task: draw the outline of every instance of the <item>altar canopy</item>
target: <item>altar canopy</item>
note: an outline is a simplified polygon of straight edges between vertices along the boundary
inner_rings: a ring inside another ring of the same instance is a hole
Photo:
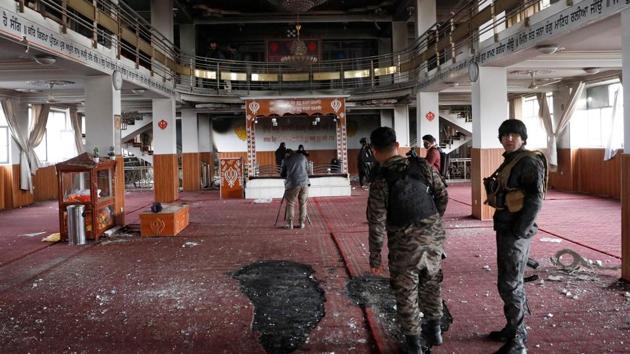
[[[341,164],[341,173],[348,173],[346,113],[345,96],[319,96],[317,97],[272,97],[244,98],[246,111],[246,124],[248,155],[248,169],[251,171],[256,171],[256,125],[255,123],[257,119],[268,119],[276,117],[293,116],[334,116],[336,124],[336,148],[337,158]],[[250,172],[250,177],[254,175]]]

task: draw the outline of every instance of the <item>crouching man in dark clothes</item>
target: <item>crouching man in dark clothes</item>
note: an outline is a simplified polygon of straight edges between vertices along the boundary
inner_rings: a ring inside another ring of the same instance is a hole
[[[524,273],[527,263],[532,238],[537,232],[536,217],[541,207],[546,189],[546,161],[542,153],[526,150],[527,131],[523,121],[512,119],[503,122],[499,128],[499,139],[504,148],[504,162],[491,177],[483,179],[488,193],[488,204],[496,208],[493,218],[496,233],[498,280],[498,290],[504,304],[504,313],[507,323],[503,330],[491,332],[489,336],[492,340],[506,342],[496,353],[526,354],[527,333],[525,322],[525,315],[529,310],[524,289]]]
[[[428,345],[440,345],[442,341],[440,323],[443,313],[443,306],[441,295],[443,243],[445,239],[445,234],[442,224],[442,216],[445,211],[448,199],[447,191],[439,175],[424,159],[416,157],[406,158],[399,155],[394,129],[382,127],[372,131],[371,139],[374,156],[381,166],[379,172],[370,188],[367,210],[367,217],[369,224],[370,267],[373,274],[381,274],[381,251],[386,233],[388,239],[390,283],[396,298],[398,316],[405,339],[408,353],[423,353],[420,338],[420,334]],[[421,326],[421,311],[424,315],[424,322]]]

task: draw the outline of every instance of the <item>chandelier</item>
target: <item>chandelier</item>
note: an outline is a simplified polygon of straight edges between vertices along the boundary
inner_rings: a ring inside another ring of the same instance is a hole
[[[290,50],[291,54],[281,58],[281,62],[291,66],[297,69],[303,69],[317,62],[318,58],[314,56],[308,54],[308,49],[305,43],[300,39],[300,35],[301,25],[297,22],[296,27],[297,36],[292,42]]]
[[[326,2],[326,0],[279,0],[278,6],[287,11],[295,13],[302,13],[306,12],[312,8],[320,5]]]

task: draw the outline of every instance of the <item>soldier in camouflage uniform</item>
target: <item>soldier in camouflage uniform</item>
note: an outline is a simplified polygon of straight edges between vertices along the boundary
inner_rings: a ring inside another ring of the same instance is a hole
[[[421,220],[413,221],[402,227],[392,225],[387,216],[389,205],[389,185],[385,175],[389,171],[405,173],[411,160],[399,155],[394,129],[382,127],[372,132],[371,139],[375,159],[382,165],[381,169],[370,189],[367,211],[369,230],[370,265],[373,274],[381,274],[381,251],[386,233],[388,238],[390,283],[396,298],[398,315],[403,332],[406,337],[408,353],[423,353],[420,344],[420,333],[429,345],[440,345],[442,341],[440,324],[443,308],[441,295],[443,244],[446,237],[442,224],[442,216],[445,211],[448,199],[447,191],[438,173],[428,165],[424,159],[418,160],[428,187],[432,190],[435,213]],[[424,315],[425,323],[421,326],[421,310]]]
[[[527,138],[527,129],[522,121],[511,119],[503,122],[499,128],[499,138],[505,150],[504,154],[505,162],[498,168],[498,173],[513,161],[515,163],[507,176],[507,190],[513,191],[519,190],[524,194],[521,210],[512,212],[508,209],[504,191],[499,191],[496,195],[496,210],[493,217],[497,245],[498,291],[504,303],[504,314],[508,323],[502,330],[491,332],[489,338],[506,343],[495,353],[526,354],[527,331],[524,320],[526,311],[529,311],[524,290],[524,272],[527,262],[532,237],[537,233],[536,217],[541,207],[546,187],[546,161],[528,151],[524,148]]]

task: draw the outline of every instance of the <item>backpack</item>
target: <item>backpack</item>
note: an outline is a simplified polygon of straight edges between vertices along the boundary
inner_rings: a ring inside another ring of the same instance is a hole
[[[492,175],[483,179],[483,183],[487,195],[487,199],[484,203],[498,210],[508,209],[509,212],[516,213],[522,209],[525,195],[521,190],[507,187],[508,181],[510,177],[512,168],[525,157],[537,157],[542,160],[545,171],[545,178],[543,182],[543,193],[547,192],[548,170],[548,165],[545,155],[540,151],[534,151],[524,150],[511,160],[500,165]]]
[[[429,179],[432,178],[431,167],[425,162],[423,158],[415,157],[410,157],[408,166],[406,170],[401,172],[393,171],[386,169],[382,169],[382,174],[387,182],[389,189],[387,219],[387,224],[399,227],[403,227],[424,219],[437,213],[432,191],[430,187]]]

